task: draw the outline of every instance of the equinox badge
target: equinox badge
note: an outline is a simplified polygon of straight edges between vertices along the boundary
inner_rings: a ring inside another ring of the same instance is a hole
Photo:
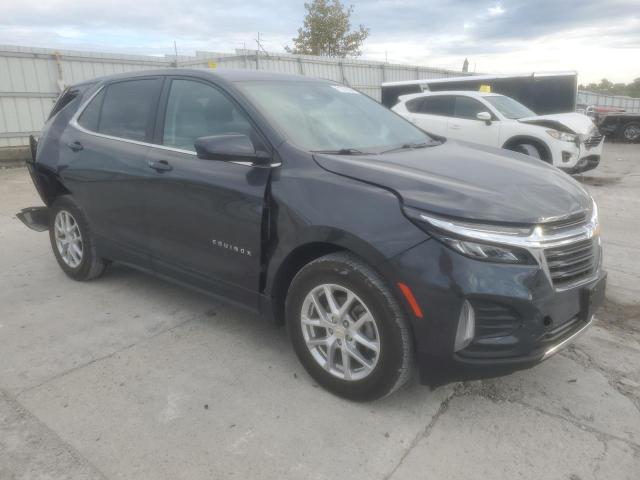
[[[232,252],[242,254],[240,255],[252,256],[252,252],[250,250],[219,240],[213,239],[212,242],[213,246],[221,248],[232,251]]]

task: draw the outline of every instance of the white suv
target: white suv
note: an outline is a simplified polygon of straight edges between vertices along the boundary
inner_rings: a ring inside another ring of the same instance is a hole
[[[540,116],[515,100],[503,95],[470,91],[447,91],[443,92],[427,92],[401,96],[398,103],[392,109],[429,133],[458,140],[516,151],[535,157],[552,164],[569,173],[578,173],[595,168],[599,164],[604,138],[588,116],[577,113],[552,114]]]

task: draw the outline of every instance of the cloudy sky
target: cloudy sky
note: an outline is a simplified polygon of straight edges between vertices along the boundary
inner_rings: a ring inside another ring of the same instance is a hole
[[[354,5],[353,25],[364,24],[372,30],[363,50],[363,58],[400,63],[414,63],[459,70],[465,57],[469,58],[471,70],[496,73],[541,70],[578,70],[580,82],[591,82],[606,77],[612,81],[629,82],[640,76],[640,0],[532,0],[528,1],[438,0],[355,0],[345,3]],[[255,48],[255,39],[259,30],[265,49],[272,51],[282,51],[295,35],[304,15],[303,1],[285,0],[247,0],[238,2],[209,0],[83,0],[0,0],[0,44],[20,45],[158,55],[173,52],[173,40],[177,42],[179,54],[192,54],[195,50],[231,52],[237,48]]]

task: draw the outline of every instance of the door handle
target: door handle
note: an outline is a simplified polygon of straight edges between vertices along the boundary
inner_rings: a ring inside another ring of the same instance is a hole
[[[83,146],[81,142],[77,141],[72,141],[74,142],[69,142],[66,144],[68,148],[70,148],[73,152],[77,152],[83,150]]]
[[[461,126],[457,124],[454,124],[450,126],[451,129],[458,130],[462,127]]]
[[[148,162],[148,166],[158,172],[168,171],[172,170],[172,166],[165,160],[149,160]]]

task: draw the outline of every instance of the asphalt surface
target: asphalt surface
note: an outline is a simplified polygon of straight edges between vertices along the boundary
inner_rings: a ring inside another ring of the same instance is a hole
[[[47,234],[30,231],[13,216],[22,207],[41,204],[24,168],[0,170],[0,480],[8,479],[331,479],[603,479],[640,479],[640,231],[640,146],[606,144],[602,166],[580,178],[599,202],[609,282],[607,301],[594,326],[572,346],[533,369],[498,379],[450,385],[433,391],[416,383],[387,399],[367,404],[345,402],[320,389],[301,367],[288,344],[285,331],[201,295],[115,264],[100,280],[79,284],[64,276],[51,253]]]

